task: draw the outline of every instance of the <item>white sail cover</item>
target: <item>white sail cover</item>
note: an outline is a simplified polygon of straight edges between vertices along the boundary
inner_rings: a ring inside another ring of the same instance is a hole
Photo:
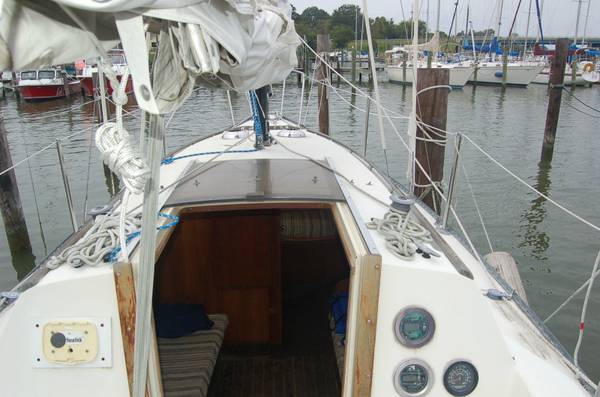
[[[121,42],[128,60],[138,104],[145,110],[152,113],[165,113],[176,109],[190,93],[196,82],[211,81],[229,89],[244,91],[257,88],[284,79],[297,63],[296,47],[300,44],[291,19],[291,10],[287,0],[42,0],[0,0],[0,70],[19,70],[73,62],[78,59],[105,56],[105,51]],[[145,29],[150,21],[160,27],[158,50],[151,82]]]
[[[439,34],[437,31],[428,42],[417,45],[417,51],[423,51],[438,52],[440,49],[439,38]],[[408,52],[412,51],[413,45],[404,45],[400,47],[394,47],[393,49],[385,51],[386,54],[391,54],[403,52]]]

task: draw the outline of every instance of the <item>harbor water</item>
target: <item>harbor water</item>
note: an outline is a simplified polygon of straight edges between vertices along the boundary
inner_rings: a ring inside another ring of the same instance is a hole
[[[574,90],[576,98],[564,92],[553,162],[539,162],[547,104],[547,88],[531,84],[528,88],[467,87],[449,93],[448,130],[464,132],[506,167],[542,192],[596,225],[600,224],[600,144],[598,124],[600,113],[582,104],[578,99],[593,108],[600,108],[600,88]],[[0,105],[14,164],[45,148],[49,148],[16,166],[15,170],[32,247],[32,253],[10,252],[5,232],[0,232],[0,291],[8,291],[73,231],[54,142],[63,137],[66,167],[79,225],[89,209],[105,204],[119,188],[119,182],[106,173],[94,142],[94,104],[80,96],[39,103],[18,102],[9,94]],[[531,306],[543,320],[568,296],[589,278],[594,260],[600,248],[600,233],[570,216],[514,179],[463,139],[456,191],[456,210],[481,255],[493,250],[510,252],[517,260]],[[395,128],[386,119],[383,140],[379,132],[376,107],[372,105],[367,143],[367,157],[381,169],[401,182],[406,182],[407,152],[400,138],[406,141],[411,95],[411,88],[381,82],[382,101]],[[169,151],[230,126],[232,122],[226,92],[201,88],[196,91],[168,122],[166,143]],[[330,130],[333,138],[362,154],[365,137],[365,98],[359,94],[353,98],[348,85],[334,83],[335,90],[330,91]],[[299,119],[310,128],[317,128],[316,87],[311,95],[309,82],[303,96],[293,76],[288,79],[282,106],[282,85],[274,85],[270,108],[295,121]],[[597,381],[600,375],[600,290],[599,282],[592,293],[580,362],[588,374]],[[583,292],[546,324],[571,353],[577,339]],[[231,92],[234,120],[240,121],[250,115],[247,96]],[[138,141],[140,110],[132,103],[126,109],[125,124],[133,139]],[[446,150],[446,177],[449,173],[453,135]],[[485,236],[473,197],[476,202],[490,238],[491,248]],[[451,302],[453,291],[439,291]],[[387,165],[381,148],[384,142],[387,148]],[[304,101],[301,117],[299,111],[301,97]]]

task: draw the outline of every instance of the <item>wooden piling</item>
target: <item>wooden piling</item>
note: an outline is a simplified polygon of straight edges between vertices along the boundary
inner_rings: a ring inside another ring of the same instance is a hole
[[[502,61],[502,87],[506,87],[507,85],[508,64],[508,54],[509,48],[506,44],[503,48]]]
[[[12,88],[14,95],[17,100],[20,100],[20,93],[18,85],[18,83],[15,72],[11,72]]]
[[[32,252],[32,248],[25,219],[18,186],[14,169],[0,175],[0,210],[3,220],[8,244],[15,269],[19,280],[26,276],[33,267],[35,262],[35,258]],[[0,172],[11,168],[13,164],[6,132],[4,128],[4,122],[3,117],[0,117]]]
[[[549,94],[547,114],[545,126],[544,135],[541,158],[542,161],[551,161],[553,154],[553,150],[560,110],[563,87],[564,87],[564,76],[570,41],[567,39],[559,39],[556,44],[555,56],[552,60],[549,81]]]
[[[403,76],[402,79],[403,84],[407,84],[407,78],[406,80],[407,74],[407,61],[408,55],[405,51],[403,54],[402,69],[403,74],[401,75]]]
[[[571,63],[571,89],[572,91],[575,90],[577,83],[576,85],[577,75],[577,61],[578,60],[574,59],[573,60]]]
[[[329,113],[328,90],[327,84],[329,84],[327,65],[323,62],[327,62],[329,49],[330,47],[328,34],[317,34],[317,52],[322,59],[322,60],[316,59],[318,69],[315,74],[316,80],[323,83],[318,84],[318,103],[319,125],[319,131],[324,134],[329,135]]]
[[[92,72],[92,97],[93,99],[97,99],[97,95],[99,84],[99,79],[98,72]],[[95,101],[94,104],[95,109],[96,119],[95,121],[99,123],[103,122],[102,108],[101,107],[100,101]]]
[[[356,60],[357,54],[356,49],[354,46],[352,49],[352,82],[353,84],[356,83],[356,77],[357,72],[356,65]]]
[[[419,68],[417,72],[417,92],[420,92],[417,99],[417,116],[423,123],[436,128],[435,133],[420,126],[417,127],[417,136],[415,157],[432,180],[436,183],[443,181],[443,171],[445,152],[444,146],[431,142],[426,142],[421,139],[444,139],[447,119],[448,89],[444,88],[425,89],[430,87],[449,84],[449,69],[433,68],[429,69]],[[421,197],[425,203],[440,214],[442,200],[431,187],[422,187],[430,185],[430,181],[422,170],[416,164],[415,169],[415,184],[414,193],[417,197]]]
[[[301,87],[302,83],[303,80],[302,75],[300,72],[306,73],[306,70],[304,70],[304,55],[306,54],[300,53],[298,57],[298,64],[297,68],[299,73],[297,73],[297,83],[298,87]]]

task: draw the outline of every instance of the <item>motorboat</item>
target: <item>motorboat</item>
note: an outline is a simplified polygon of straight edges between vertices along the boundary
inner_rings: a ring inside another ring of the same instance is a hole
[[[99,59],[95,58],[94,59],[84,60],[79,60],[77,71],[78,69],[77,77],[80,81],[83,88],[84,95],[87,97],[95,97],[95,93],[99,87],[95,87],[95,79],[94,75],[98,75],[98,65]],[[109,59],[107,61],[107,67],[110,67],[114,72],[118,81],[120,82],[127,68],[127,63],[123,50],[114,49],[108,52]],[[109,79],[105,77],[105,87],[107,95],[112,95],[113,91],[112,85]],[[133,91],[133,83],[131,77],[128,77],[128,81],[124,91],[130,95]]]
[[[66,97],[79,94],[81,91],[81,86],[78,80],[68,75],[60,69],[56,68],[45,68],[47,69],[29,70],[21,71],[17,87],[23,99],[31,101],[42,100],[46,100]]]

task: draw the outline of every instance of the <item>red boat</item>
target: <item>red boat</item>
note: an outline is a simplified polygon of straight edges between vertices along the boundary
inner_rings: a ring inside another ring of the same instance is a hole
[[[21,72],[19,82],[17,86],[20,93],[23,99],[31,101],[36,100],[43,100],[61,98],[77,94],[81,92],[81,87],[80,83],[77,79],[71,78],[62,71],[58,69],[43,69],[41,70],[31,70]]]
[[[98,70],[95,62],[87,62],[82,60],[76,63],[76,68],[79,72],[78,77],[82,85],[84,95],[90,97],[94,97],[94,81],[93,76]],[[114,49],[109,52],[111,67],[115,73],[119,82],[120,82],[127,66],[126,60],[123,50]],[[133,93],[133,84],[131,76],[129,76],[125,90],[126,94],[130,94]],[[108,79],[105,78],[105,83],[106,91],[108,96],[112,95],[113,88]]]
[[[88,97],[94,97],[94,82],[92,77],[80,77],[79,80],[81,83],[83,90],[83,94]],[[131,77],[129,77],[126,87],[126,94],[131,94],[133,91],[133,85]],[[105,78],[105,85],[108,96],[111,96],[113,91],[112,85],[110,84],[109,80]],[[119,82],[121,81],[121,75],[116,75]]]

